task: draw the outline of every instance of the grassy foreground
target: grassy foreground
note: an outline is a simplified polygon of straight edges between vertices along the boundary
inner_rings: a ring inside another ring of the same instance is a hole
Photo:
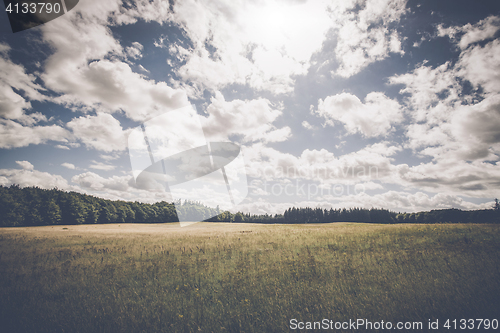
[[[0,332],[288,332],[292,317],[300,321],[320,321],[325,318],[335,321],[345,321],[363,318],[372,321],[421,321],[426,332],[429,319],[481,318],[500,319],[500,225],[385,225],[342,223],[315,225],[267,225],[200,223],[181,228],[178,223],[150,225],[85,225],[0,229]]]

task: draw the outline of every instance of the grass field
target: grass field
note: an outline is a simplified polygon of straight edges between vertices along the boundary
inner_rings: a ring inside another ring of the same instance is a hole
[[[428,321],[467,318],[500,319],[500,225],[389,225],[340,223],[316,225],[271,225],[200,223],[183,228],[174,224],[56,226],[0,229],[0,332],[289,332],[292,317],[302,322],[323,320],[345,321],[363,318],[373,322],[423,322],[423,329],[414,332],[427,331]]]

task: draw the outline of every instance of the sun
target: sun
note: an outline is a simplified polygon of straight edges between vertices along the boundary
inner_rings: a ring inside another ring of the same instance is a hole
[[[260,41],[260,44],[269,49],[281,48],[291,37],[292,39],[297,26],[301,21],[300,16],[300,6],[288,4],[282,1],[269,1],[255,6],[250,10],[247,17],[248,21],[248,33],[251,37],[251,39]]]
[[[311,51],[319,48],[324,38],[325,33],[331,23],[324,9],[320,4],[313,1],[300,3],[296,2],[278,1],[273,1],[259,2],[255,5],[248,8],[248,11],[245,16],[246,26],[246,32],[250,40],[254,41],[267,51],[276,51],[285,54],[298,61],[307,61],[311,55]]]

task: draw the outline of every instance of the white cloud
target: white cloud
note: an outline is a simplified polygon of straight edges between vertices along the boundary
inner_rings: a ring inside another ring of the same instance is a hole
[[[21,96],[13,91],[11,87],[0,82],[0,111],[2,116],[6,118],[18,118],[23,115],[24,111],[31,108],[31,103],[27,101]]]
[[[389,82],[393,84],[405,84],[400,93],[406,95],[405,100],[414,122],[406,127],[407,146],[422,156],[430,156],[433,161],[413,166],[399,165],[395,182],[401,185],[449,195],[458,193],[472,197],[495,197],[500,179],[500,174],[497,169],[500,152],[500,105],[499,88],[500,59],[497,55],[500,51],[500,45],[497,39],[482,45],[473,45],[492,33],[480,33],[481,29],[477,30],[478,25],[484,27],[489,20],[481,21],[477,26],[453,27],[448,32],[453,36],[465,33],[460,41],[463,45],[459,59],[454,65],[448,62],[434,68],[422,63],[412,72],[390,78]],[[464,82],[469,80],[477,90],[464,89]],[[471,30],[474,34],[466,35]]]
[[[289,139],[292,135],[291,128],[287,126],[277,129],[273,129],[266,133],[264,133],[260,136],[255,136],[252,138],[256,139],[259,139],[266,143],[273,142],[283,142]]]
[[[73,176],[71,181],[79,185],[80,191],[89,193],[104,198],[112,200],[121,200],[145,202],[152,203],[160,201],[172,202],[171,194],[162,190],[156,190],[148,189],[144,190],[137,187],[131,175],[119,176],[114,176],[107,178],[105,178],[93,172],[86,172],[81,174]]]
[[[62,166],[69,169],[75,170],[76,168],[77,167],[73,164],[65,162],[66,163],[62,163],[61,166]]]
[[[498,196],[498,185],[500,182],[500,173],[496,164],[478,161],[469,162],[465,161],[458,161],[452,158],[446,159],[444,158],[436,163],[423,163],[417,166],[409,167],[399,166],[399,180],[397,180],[400,184],[432,192],[453,195],[459,193],[464,196],[493,198]]]
[[[403,54],[401,47],[401,40],[394,26],[406,12],[406,0],[374,0],[363,2],[355,2],[351,8],[347,7],[344,12],[336,13],[337,25],[337,45],[335,49],[335,54],[340,67],[333,73],[345,77],[349,77],[359,72],[368,65],[376,61],[380,61],[388,56],[390,52]],[[358,12],[352,10],[356,5],[362,6]]]
[[[207,88],[216,91],[232,83],[248,84],[253,88],[260,90],[267,90],[278,94],[292,91],[294,80],[292,76],[305,73],[308,68],[311,55],[320,50],[327,31],[332,25],[325,3],[317,1],[289,2],[277,0],[262,2],[245,2],[221,1],[216,3],[208,1],[187,1],[175,2],[173,20],[183,28],[195,47],[187,55],[184,48],[178,46],[172,49],[181,57],[188,61],[179,69],[178,73],[184,81],[192,83],[200,90]]]
[[[16,119],[18,122],[24,125],[32,126],[40,122],[47,122],[48,120],[45,115],[39,112],[35,112],[35,113],[26,114]]]
[[[114,39],[110,30],[107,26],[112,18],[111,13],[120,11],[120,1],[87,1],[81,3],[71,11],[58,19],[41,27],[44,40],[54,48],[55,52],[47,60],[45,71],[44,80],[47,86],[62,89],[66,85],[75,85],[69,73],[91,59],[100,59],[109,55],[120,55],[123,49],[118,41]]]
[[[64,145],[55,145],[54,147],[58,149],[69,150],[72,148],[77,148],[81,146],[81,144],[77,142],[68,142]],[[74,137],[73,138],[74,140]]]
[[[326,149],[316,150],[305,149],[299,156],[281,152],[273,148],[267,147],[260,143],[244,148],[243,152],[247,166],[247,172],[250,177],[270,181],[289,179],[316,180],[325,183],[331,183],[348,184],[378,180],[390,183],[394,181],[393,177],[398,171],[397,167],[391,164],[393,160],[392,156],[401,150],[399,146],[394,146],[387,142],[381,142],[366,147],[355,152],[336,157]]]
[[[445,123],[444,126],[432,126],[432,124],[426,123],[414,123],[407,126],[406,130],[406,135],[410,140],[406,145],[414,150],[421,149],[421,148],[438,146],[447,144],[450,140],[449,134]]]
[[[461,92],[461,88],[456,78],[456,69],[448,62],[434,68],[423,64],[419,65],[416,69],[409,73],[394,76],[389,78],[390,84],[402,84],[406,86],[400,90],[400,94],[409,95],[406,99],[407,106],[413,111],[411,115],[415,121],[419,122],[426,121],[435,124],[442,123],[449,115],[448,106],[453,106],[458,99]]]
[[[144,130],[140,127],[133,128],[128,137],[128,150],[135,176],[150,165],[151,161],[151,156],[155,161],[159,161],[167,157],[172,156],[190,149],[206,145],[205,137],[200,122],[201,118],[193,107],[189,106],[184,108],[179,109],[163,114],[144,123]],[[147,141],[149,148],[145,145]],[[152,153],[149,155],[148,150]]]
[[[147,80],[119,59],[127,56],[135,60],[141,55],[142,45],[137,42],[125,48],[113,37],[109,25],[132,24],[139,18],[161,22],[170,20],[182,27],[195,46],[188,50],[176,44],[170,44],[170,52],[179,55],[186,63],[176,70],[184,82],[177,84],[191,94],[198,96],[204,88],[216,90],[234,83],[249,84],[252,88],[280,93],[293,91],[294,76],[305,74],[310,65],[310,57],[320,50],[328,32],[333,26],[348,32],[346,21],[353,22],[363,35],[361,39],[365,45],[351,52],[350,47],[341,44],[354,40],[350,37],[342,38],[340,33],[337,55],[342,66],[360,52],[363,64],[349,65],[348,71],[357,71],[367,63],[384,58],[389,51],[402,53],[400,39],[395,30],[367,29],[371,25],[395,23],[405,11],[405,1],[368,1],[355,16],[351,10],[356,6],[355,2],[324,3],[311,1],[307,2],[287,3],[277,0],[263,3],[211,2],[182,1],[174,4],[174,14],[168,11],[168,3],[142,1],[125,9],[116,1],[105,2],[91,1],[78,7],[53,24],[42,27],[43,37],[56,51],[48,58],[42,77],[47,87],[64,94],[57,102],[85,110],[96,109],[107,112],[123,110],[128,117],[135,120],[145,120],[157,113],[187,105],[187,96],[183,90],[170,88],[166,83]]]
[[[106,152],[125,150],[127,146],[127,138],[126,140],[127,131],[124,131],[121,126],[119,121],[109,114],[99,113],[95,116],[88,115],[72,119],[71,121],[67,123],[67,127],[71,129],[75,137],[83,142],[87,147]]]
[[[399,93],[406,95],[406,103],[415,122],[407,126],[407,135],[409,139],[407,146],[424,155],[432,156],[434,161],[446,165],[446,161],[453,161],[458,163],[464,160],[469,161],[498,161],[500,136],[497,132],[499,108],[500,62],[500,43],[497,39],[482,46],[478,45],[469,47],[461,51],[459,61],[454,65],[448,62],[435,68],[423,64],[416,68],[413,72],[398,76],[391,77],[388,81],[392,84],[402,84],[406,85]],[[483,89],[468,92],[462,88],[464,79],[469,81],[477,88]],[[458,31],[469,31],[471,26],[452,28]],[[487,20],[477,25],[484,26],[484,22],[492,20]],[[436,166],[439,170],[443,170],[440,166]]]
[[[500,172],[497,165],[500,152],[500,133],[498,129],[500,125],[500,100],[498,96],[485,99],[480,103],[473,105],[465,105],[447,109],[447,119],[440,124],[424,123],[415,123],[408,126],[407,133],[409,140],[407,146],[417,151],[422,155],[432,157],[432,161],[413,166],[397,165],[391,182],[412,188],[424,189],[430,192],[452,195],[457,193],[472,197],[496,197],[498,186],[500,182]]]
[[[177,71],[183,80],[195,86],[193,93],[199,95],[203,89],[219,90],[230,84],[249,84],[253,89],[270,91],[276,94],[292,92],[296,76],[305,74],[309,68],[312,55],[321,51],[324,42],[329,38],[335,38],[337,42],[335,53],[339,66],[335,74],[347,77],[354,75],[369,64],[386,58],[391,52],[402,54],[401,38],[396,30],[395,25],[406,11],[406,0],[332,1],[313,1],[289,2],[274,0],[263,2],[245,2],[223,1],[217,3],[202,1],[188,1],[176,2],[172,20],[184,29],[194,46],[190,51],[179,45],[170,46],[170,53],[186,63]],[[164,47],[164,36],[154,44],[159,47]]]
[[[187,96],[182,90],[170,88],[165,82],[155,82],[133,72],[129,65],[119,59],[128,57],[139,58],[143,46],[137,42],[124,49],[108,27],[113,24],[127,24],[135,22],[135,16],[143,12],[138,6],[128,10],[121,6],[121,1],[88,1],[85,5],[81,4],[64,16],[48,25],[42,27],[43,38],[54,49],[54,53],[47,59],[44,72],[41,76],[47,87],[64,95],[53,101],[84,110],[97,110],[111,112],[123,110],[128,117],[134,120],[144,120],[152,117],[156,114],[187,105]],[[157,2],[150,4],[142,0],[140,4],[147,7],[155,6],[161,11],[164,6]]]
[[[33,144],[41,144],[50,141],[66,142],[71,138],[71,134],[65,129],[57,125],[43,126],[25,126],[10,120],[4,120],[0,119],[0,136],[2,139],[0,142],[0,148],[15,148],[24,147]]]
[[[159,201],[172,201],[170,194],[165,192],[155,192],[147,190],[141,190],[136,188],[131,175],[121,176],[115,176],[107,178],[102,177],[95,173],[91,172],[84,173],[74,176],[71,180],[79,186],[69,185],[67,181],[61,176],[26,168],[30,166],[24,161],[20,161],[24,169],[0,169],[0,186],[7,186],[16,184],[22,187],[36,186],[45,189],[51,189],[56,188],[67,191],[74,191],[98,196],[106,199],[115,200],[122,200],[146,202],[153,203]]]
[[[494,16],[490,16],[474,25],[469,23],[463,26],[455,26],[444,28],[442,25],[438,26],[437,36],[448,36],[459,45],[461,52],[459,59],[454,68],[448,63],[439,67],[440,71],[431,70],[430,68],[423,69],[424,65],[420,69],[421,71],[434,72],[435,76],[426,84],[431,87],[436,87],[444,90],[446,87],[437,87],[435,79],[443,81],[443,75],[447,82],[451,82],[453,77],[459,76],[471,82],[475,88],[483,88],[485,93],[495,94],[500,92],[499,86],[500,80],[500,41],[497,39],[481,45],[475,43],[485,41],[494,37],[500,29],[500,17]],[[426,100],[422,100],[421,96],[414,96],[415,99],[421,100],[423,104],[428,103]],[[404,83],[404,77],[399,77],[394,81],[401,81],[398,83]],[[473,102],[470,98],[467,102]],[[455,99],[459,97],[454,94]]]
[[[149,74],[151,72],[145,68],[141,65],[139,64],[138,66],[140,70],[144,72]]]
[[[282,115],[282,111],[273,108],[268,100],[264,99],[248,100],[244,101],[240,100],[226,101],[220,92],[216,92],[215,96],[211,100],[211,104],[207,107],[208,117],[202,120],[202,125],[206,136],[208,140],[226,140],[233,135],[242,135],[242,142],[262,141],[265,142],[278,142],[287,140],[291,135],[291,131],[289,127],[285,127],[278,129],[272,124],[278,117]]]
[[[36,76],[26,73],[24,67],[14,63],[9,59],[8,54],[10,47],[0,42],[0,116],[9,119],[18,119],[24,116],[25,111],[31,109],[31,105],[30,100],[34,100],[41,101],[47,98],[39,92],[45,90],[41,86],[35,83]],[[13,88],[24,93],[23,95],[13,90]]]
[[[473,47],[466,50],[461,54],[458,64],[459,70],[459,74],[471,82],[476,87],[480,86],[484,88],[485,92],[490,93],[500,93],[500,40],[497,39],[485,45],[484,47],[478,46]]]
[[[344,124],[347,131],[352,134],[356,133],[360,133],[367,137],[387,136],[393,128],[392,125],[400,123],[403,119],[403,115],[400,106],[398,102],[387,97],[383,93],[373,92],[367,95],[365,99],[365,103],[361,102],[358,97],[349,93],[343,93],[327,97],[324,101],[320,99],[318,105],[318,109],[315,113],[322,117],[326,120],[326,124],[334,127],[334,121],[338,121]]]
[[[367,182],[356,184],[355,187],[355,193],[358,193],[373,190],[384,189],[384,188],[381,184],[370,181],[371,182]]]
[[[34,167],[30,162],[26,161],[16,161],[17,164],[23,168],[21,169],[28,170],[33,170],[34,168]]]
[[[68,184],[66,180],[61,176],[26,168],[26,167],[30,165],[22,164],[23,169],[0,169],[0,185],[5,186],[16,184],[22,187],[36,186],[45,189],[51,189],[56,187],[62,190],[70,190],[72,189]]]
[[[330,200],[343,200],[342,196],[348,196],[345,186],[354,186],[358,191],[367,190],[383,190],[387,185],[404,187],[405,191],[423,190],[445,196],[456,197],[457,193],[464,196],[479,198],[498,196],[497,191],[500,180],[500,173],[497,163],[489,163],[478,160],[469,162],[461,157],[457,159],[459,148],[466,145],[459,143],[454,151],[448,147],[437,155],[433,162],[423,163],[413,166],[405,164],[394,164],[394,155],[402,150],[400,146],[395,146],[388,142],[383,142],[368,146],[355,152],[338,156],[324,149],[318,150],[304,150],[299,156],[283,153],[260,144],[245,148],[244,152],[249,178],[262,180],[268,183],[252,183],[255,187],[251,193],[268,192],[277,181],[277,187],[282,189],[287,186],[289,192],[301,191],[300,186],[308,190],[310,183],[314,192],[319,196],[313,200],[321,200],[321,195],[331,193],[323,198]],[[450,208],[450,203],[430,203],[425,208]],[[340,195],[333,195],[332,186],[343,186],[344,192]],[[384,205],[382,199],[377,206],[389,208],[394,207],[389,201]],[[423,204],[416,208],[406,204],[405,209],[425,209]],[[292,185],[279,185],[279,182],[288,182],[292,180]],[[474,206],[464,202],[463,207],[470,208]],[[326,188],[324,192],[318,191],[317,188]],[[372,203],[369,199],[364,203]]]
[[[62,103],[78,105],[81,103],[88,108],[95,108],[102,111],[111,112],[123,110],[126,116],[134,120],[143,121],[149,119],[155,115],[182,107],[188,104],[186,94],[180,90],[171,88],[164,82],[156,82],[146,79],[141,75],[133,72],[128,64],[117,61],[100,60],[74,68],[59,68],[59,74],[66,76],[63,82],[51,85],[52,89],[66,94],[56,100]],[[66,73],[73,73],[68,77]]]
[[[460,144],[457,150],[458,157],[466,160],[483,159],[497,160],[498,156],[491,153],[500,154],[500,95],[496,95],[485,99],[481,102],[470,106],[462,106],[456,110],[450,123],[450,129],[453,136]]]
[[[454,26],[446,28],[442,25],[438,25],[437,36],[447,36],[456,42],[462,50],[467,48],[472,44],[495,37],[496,32],[500,29],[500,18],[496,16],[490,16],[473,25],[469,23],[463,26]],[[457,36],[460,36],[459,40]]]
[[[0,53],[4,55],[5,57],[7,54],[11,49],[11,48],[8,44],[2,43],[0,43]]]
[[[303,127],[309,130],[312,130],[314,127],[308,122],[304,120],[301,124]]]
[[[102,170],[107,171],[113,170],[117,167],[116,166],[108,164],[107,164],[100,162],[92,161],[93,163],[88,167],[90,168],[98,170]]]
[[[130,189],[128,184],[131,178],[130,176],[114,176],[106,179],[93,172],[86,172],[81,174],[73,176],[71,180],[79,185],[84,189],[99,191],[111,190],[124,192]]]
[[[119,158],[120,156],[119,154],[115,153],[113,154],[108,155],[104,154],[101,154],[98,156],[106,161],[111,161]]]
[[[138,42],[133,42],[131,46],[127,47],[125,50],[126,54],[131,58],[136,60],[142,58],[142,53],[141,53],[143,49],[144,48],[142,44]]]
[[[397,32],[395,31],[393,31],[390,37],[389,46],[389,51],[393,53],[397,53],[404,54],[401,43],[401,39]]]
[[[460,47],[463,49],[472,44],[476,42],[482,41],[494,37],[496,33],[500,28],[500,17],[495,16],[491,16],[479,22],[474,27],[468,24],[462,28],[466,33],[462,37],[459,43]]]
[[[120,7],[120,13],[115,13],[115,21],[119,24],[123,23],[130,24],[135,22],[139,19],[148,22],[154,21],[161,24],[167,21],[171,17],[172,13],[170,9],[170,1],[165,1],[157,0],[153,1],[147,0],[135,0],[134,3],[129,3],[129,8]],[[121,4],[120,2],[117,3]]]

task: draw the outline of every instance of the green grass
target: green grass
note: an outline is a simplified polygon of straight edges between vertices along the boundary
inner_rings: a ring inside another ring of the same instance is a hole
[[[500,225],[386,225],[343,223],[316,225],[262,225],[199,223],[182,229],[176,224],[154,225],[95,225],[44,227],[0,229],[0,332],[288,332],[291,318],[301,321],[319,321],[326,318],[336,321],[363,318],[373,321],[422,321],[425,329],[429,319],[479,318],[500,319]]]

